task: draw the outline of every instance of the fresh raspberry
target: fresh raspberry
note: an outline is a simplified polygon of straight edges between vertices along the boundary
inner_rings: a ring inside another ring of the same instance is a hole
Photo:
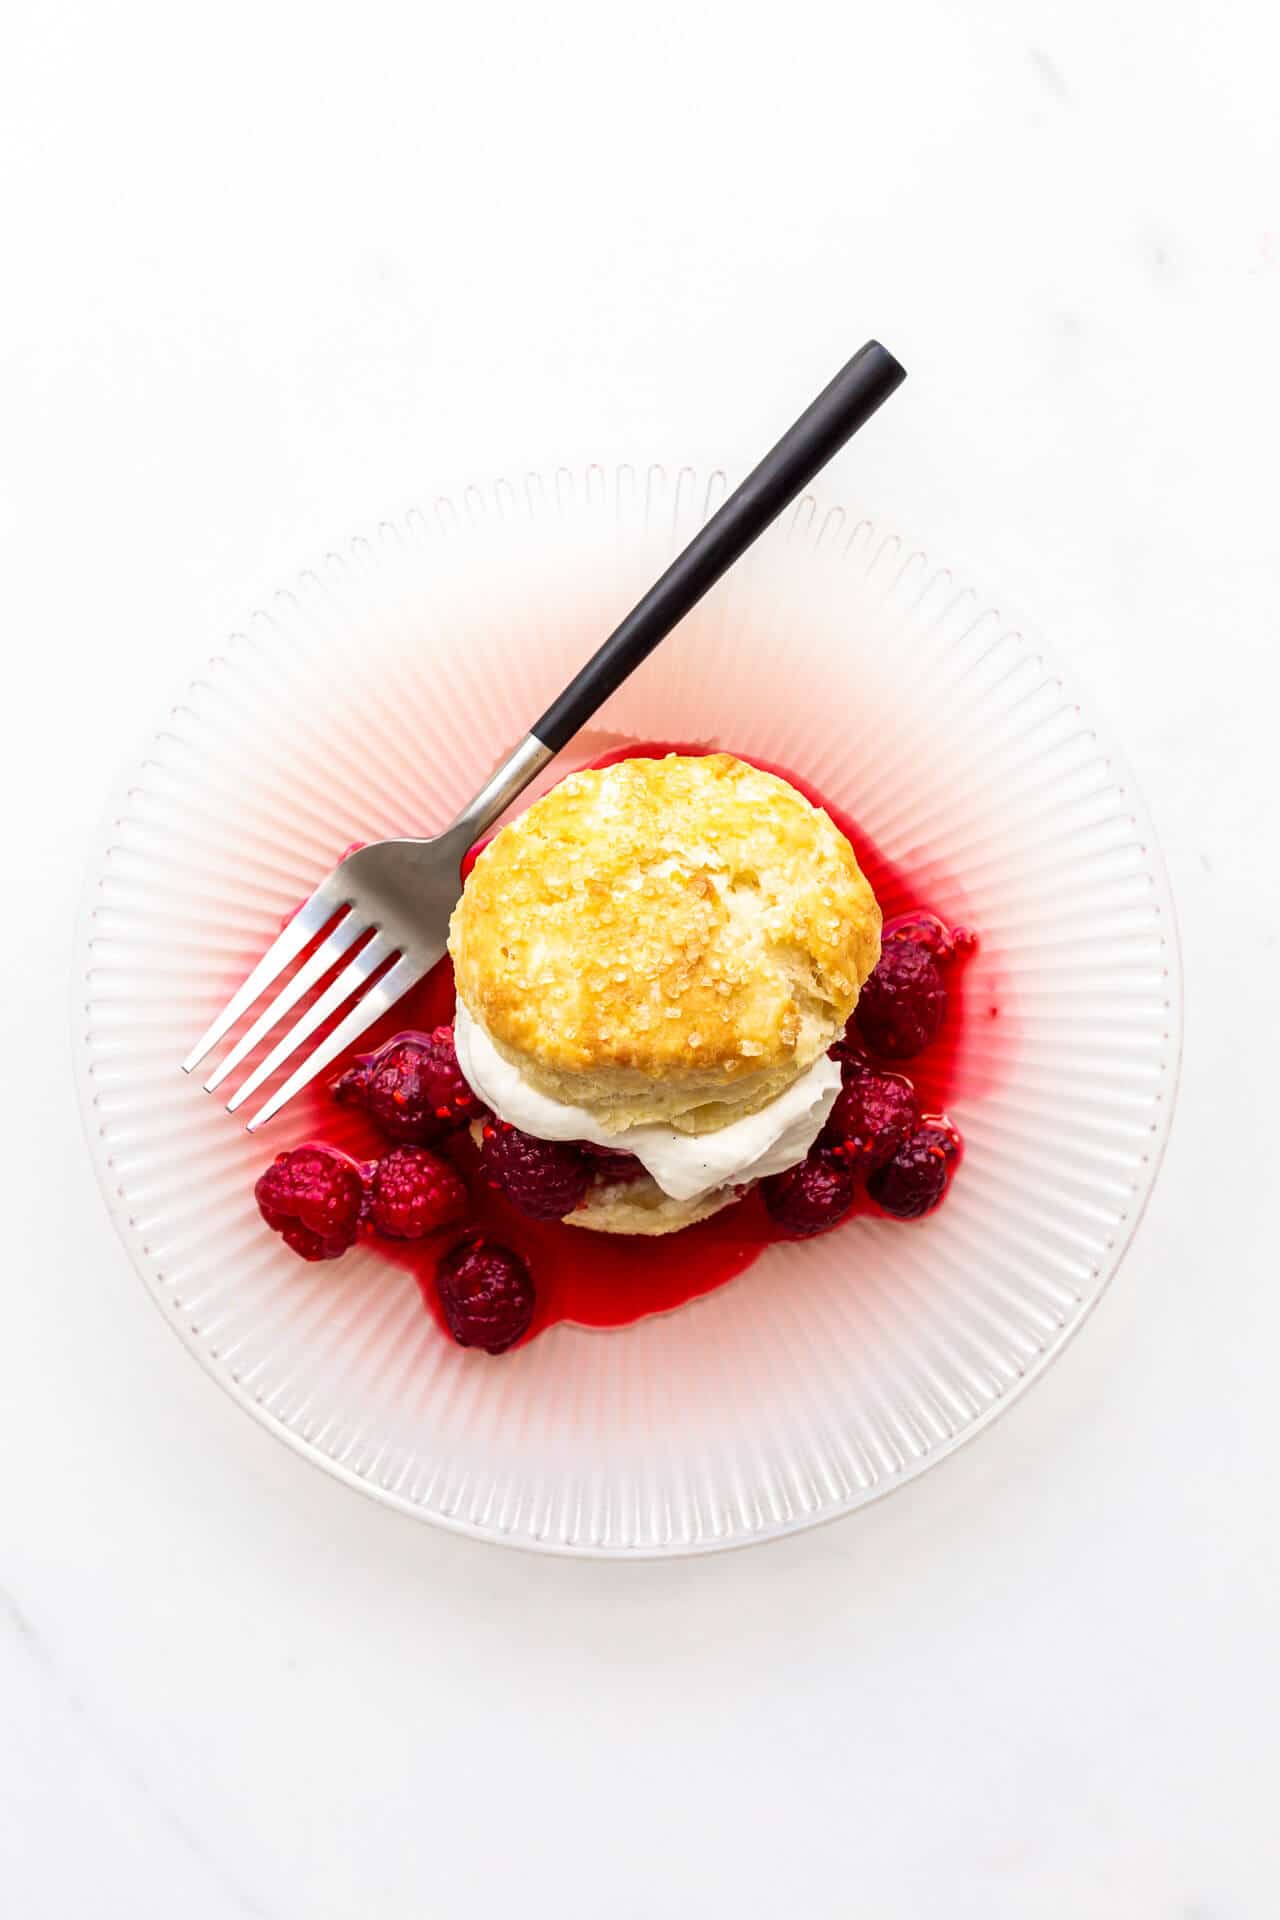
[[[934,959],[924,947],[903,938],[884,945],[879,963],[864,985],[856,1010],[859,1029],[870,1050],[884,1058],[907,1059],[920,1052],[938,1033],[947,1007],[947,993]]]
[[[532,1279],[525,1262],[509,1248],[475,1236],[462,1240],[441,1258],[436,1267],[435,1284],[447,1324],[455,1341],[463,1347],[477,1347],[498,1355],[513,1345],[528,1328],[533,1315],[535,1297]]]
[[[258,1179],[254,1195],[264,1220],[303,1260],[314,1261],[339,1257],[355,1242],[365,1196],[364,1170],[348,1155],[322,1143],[308,1143],[281,1153]]]
[[[441,1026],[428,1033],[411,1031],[396,1035],[373,1053],[359,1057],[332,1087],[339,1104],[362,1107],[385,1136],[398,1143],[426,1145],[436,1143],[484,1112],[458,1067],[452,1027]]]
[[[585,1196],[590,1179],[588,1163],[576,1145],[539,1139],[498,1120],[488,1120],[483,1127],[482,1161],[490,1182],[521,1212],[536,1219],[561,1219],[575,1210]]]
[[[868,1194],[882,1210],[899,1219],[915,1219],[933,1210],[944,1196],[961,1149],[958,1135],[950,1127],[934,1122],[926,1122],[912,1133],[884,1166],[872,1173],[868,1181]]]
[[[416,1240],[465,1218],[468,1208],[468,1192],[460,1174],[446,1161],[424,1148],[410,1146],[394,1148],[375,1163],[370,1183],[369,1219],[377,1232],[393,1239]]]
[[[795,1237],[807,1237],[833,1226],[848,1210],[854,1195],[854,1174],[850,1164],[812,1152],[805,1160],[780,1174],[765,1179],[761,1184],[766,1207],[771,1217]]]
[[[914,1088],[905,1077],[876,1069],[850,1060],[842,1065],[844,1084],[833,1106],[820,1140],[826,1149],[872,1170],[885,1164],[918,1125],[919,1115]]]
[[[841,1065],[842,1081],[846,1082],[858,1072],[872,1064],[857,1026],[856,1010],[849,1020],[841,1036],[828,1048],[828,1055]]]
[[[977,946],[977,936],[965,927],[950,928],[936,915],[924,910],[916,910],[896,917],[885,923],[882,932],[882,949],[899,941],[906,941],[924,948],[938,964],[945,964],[958,954],[970,951]]]
[[[629,1153],[587,1142],[576,1142],[577,1150],[587,1159],[589,1177],[604,1182],[614,1184],[636,1180],[644,1175],[645,1169],[641,1161]]]

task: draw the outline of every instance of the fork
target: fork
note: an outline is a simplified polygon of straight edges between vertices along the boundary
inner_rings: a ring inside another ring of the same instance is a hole
[[[246,1123],[250,1133],[261,1127],[428,972],[444,954],[450,917],[461,891],[461,863],[473,844],[907,376],[900,363],[877,342],[870,341],[846,364],[647,592],[455,820],[437,837],[380,841],[352,851],[322,880],[202,1036],[182,1065],[189,1073],[201,1063],[327,926],[328,931],[203,1083],[207,1092],[216,1090],[304,997],[349,955],[343,966],[226,1102],[234,1112],[302,1049],[313,1034],[351,1002],[348,1011]]]

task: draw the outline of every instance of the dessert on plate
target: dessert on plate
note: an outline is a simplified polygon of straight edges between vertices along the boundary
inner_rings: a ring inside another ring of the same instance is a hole
[[[601,1154],[587,1190],[561,1216],[576,1227],[610,1233],[657,1235],[678,1231],[732,1204],[751,1184],[801,1162],[821,1133],[841,1087],[841,1069],[828,1050],[840,1038],[880,952],[881,912],[848,841],[828,817],[779,777],[723,754],[631,760],[570,775],[501,832],[477,858],[453,917],[449,941],[457,992],[455,1039],[460,1071],[493,1118],[473,1123],[476,1135],[501,1170],[504,1127],[545,1142],[573,1142]]]
[[[263,1218],[305,1260],[332,1260],[360,1240],[413,1261],[424,1298],[458,1343],[500,1353],[558,1318],[617,1325],[685,1300],[743,1270],[773,1240],[802,1240],[862,1213],[912,1221],[942,1201],[961,1155],[960,1137],[941,1112],[927,1113],[905,1063],[928,1065],[949,1012],[945,970],[974,943],[920,908],[887,921],[845,829],[785,776],[729,754],[650,750],[570,774],[504,828],[476,856],[451,921],[448,958],[426,984],[421,1023],[351,1061],[332,1086],[333,1114],[367,1129],[351,1147],[315,1139],[277,1156],[255,1190]]]

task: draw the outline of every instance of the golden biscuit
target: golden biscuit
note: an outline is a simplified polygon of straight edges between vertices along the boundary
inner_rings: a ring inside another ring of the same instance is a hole
[[[677,1199],[666,1195],[648,1175],[633,1181],[593,1187],[580,1207],[565,1217],[564,1224],[599,1232],[653,1237],[672,1233],[712,1216],[734,1202],[739,1194],[731,1187],[690,1199]]]
[[[714,1128],[768,1103],[839,1035],[879,954],[881,912],[848,842],[828,817],[781,779],[724,754],[634,760],[569,776],[502,831],[476,861],[453,917],[449,941],[460,998],[497,1047],[534,1085],[555,1098],[591,1107],[611,1127],[661,1119],[690,1133]]]

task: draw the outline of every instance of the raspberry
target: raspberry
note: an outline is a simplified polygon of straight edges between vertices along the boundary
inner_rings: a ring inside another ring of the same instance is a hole
[[[560,1219],[575,1210],[584,1197],[589,1183],[588,1163],[576,1145],[539,1139],[498,1120],[489,1120],[483,1128],[482,1161],[490,1182],[521,1212],[535,1219]]]
[[[468,1193],[462,1178],[449,1163],[423,1148],[409,1146],[392,1149],[375,1164],[370,1183],[369,1218],[376,1231],[388,1237],[405,1240],[418,1239],[463,1219],[468,1210]]]
[[[643,1164],[632,1154],[587,1142],[576,1142],[577,1150],[587,1159],[589,1177],[608,1183],[619,1183],[632,1181],[643,1176],[645,1171]]]
[[[871,1175],[868,1181],[868,1194],[882,1210],[899,1219],[915,1219],[933,1210],[943,1198],[960,1152],[959,1138],[949,1126],[926,1122],[905,1140],[886,1164]]]
[[[765,1179],[762,1183],[764,1202],[771,1217],[795,1237],[807,1237],[833,1226],[848,1210],[854,1196],[854,1173],[847,1163],[812,1152],[805,1160],[780,1174]]]
[[[906,1059],[918,1053],[936,1037],[946,1011],[947,994],[935,961],[925,948],[905,938],[884,945],[879,963],[864,985],[856,1010],[859,1029],[870,1050],[885,1058]]]
[[[944,964],[960,953],[972,950],[977,944],[976,934],[964,927],[949,929],[938,916],[923,910],[917,910],[896,917],[885,923],[882,934],[882,948],[903,940],[924,948],[938,964]]]
[[[906,1078],[851,1061],[843,1062],[844,1085],[833,1106],[820,1140],[826,1149],[874,1170],[886,1163],[918,1125],[919,1115],[914,1089]]]
[[[373,1122],[394,1143],[433,1145],[484,1112],[458,1068],[452,1027],[439,1026],[430,1033],[409,1031],[395,1036],[370,1055],[361,1056],[332,1086],[334,1096],[340,1104],[364,1108]]]
[[[454,1340],[463,1347],[479,1347],[496,1356],[511,1347],[527,1330],[532,1318],[535,1297],[532,1279],[524,1261],[510,1249],[475,1235],[456,1244],[437,1264],[435,1282],[444,1317]]]
[[[340,1257],[355,1241],[365,1197],[364,1170],[345,1153],[321,1143],[308,1143],[281,1153],[258,1179],[254,1195],[264,1220],[304,1260],[315,1261]]]
[[[828,1055],[840,1064],[843,1082],[847,1082],[855,1073],[871,1064],[857,1027],[856,1010],[849,1020],[842,1034],[828,1049]]]

